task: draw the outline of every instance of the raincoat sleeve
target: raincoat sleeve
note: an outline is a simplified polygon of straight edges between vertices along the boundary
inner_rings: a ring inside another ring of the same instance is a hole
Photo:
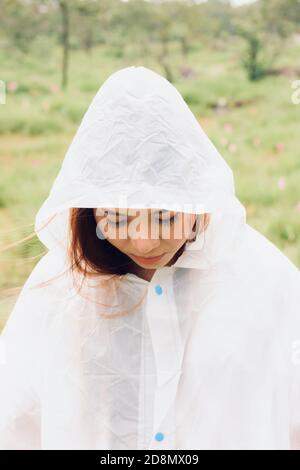
[[[47,269],[50,253],[46,253],[39,261],[29,276],[20,293],[0,336],[0,449],[4,450],[13,449],[40,449],[40,409],[38,389],[39,372],[43,362],[42,345],[44,340],[47,317],[46,312],[48,305],[48,292],[46,288],[28,289],[34,284],[42,281]]]
[[[285,284],[290,287],[286,289],[287,295],[286,300],[288,307],[287,311],[289,312],[288,319],[288,342],[290,373],[289,401],[290,423],[290,441],[291,449],[296,450],[300,450],[300,270],[295,269],[289,284]]]

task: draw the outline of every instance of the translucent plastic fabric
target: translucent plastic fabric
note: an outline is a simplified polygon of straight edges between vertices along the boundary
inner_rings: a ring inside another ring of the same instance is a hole
[[[115,72],[103,84],[90,105],[70,146],[48,197],[36,215],[35,229],[40,239],[49,250],[37,264],[28,278],[1,335],[0,396],[0,449],[300,449],[300,276],[298,268],[272,243],[247,224],[245,210],[236,197],[232,171],[207,136],[174,86],[158,74],[144,67],[131,66]],[[118,277],[104,276],[83,281],[83,289],[79,295],[67,270],[68,216],[70,207],[103,207],[162,208],[193,213],[210,212],[211,220],[205,232],[200,231],[195,242],[187,244],[185,250],[173,265],[158,268],[150,282],[130,273]],[[31,289],[34,285],[59,274],[63,274],[42,289]]]

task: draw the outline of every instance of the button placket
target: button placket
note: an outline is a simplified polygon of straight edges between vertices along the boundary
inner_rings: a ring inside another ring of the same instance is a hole
[[[174,301],[172,267],[164,267],[156,271],[152,279],[153,289],[149,289],[147,308],[147,313],[155,357],[157,380],[157,387],[155,392],[154,403],[153,437],[149,448],[172,448],[175,444],[175,400],[179,378],[181,373],[181,365],[183,354],[183,346],[176,306]]]

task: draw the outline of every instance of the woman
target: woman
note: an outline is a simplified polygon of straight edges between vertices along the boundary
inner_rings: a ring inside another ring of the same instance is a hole
[[[49,251],[38,263],[27,280],[1,335],[5,357],[0,368],[0,448],[57,449],[300,449],[300,288],[299,270],[267,239],[247,224],[245,210],[236,197],[232,172],[204,132],[175,87],[158,74],[144,67],[131,66],[115,72],[102,85],[87,111],[68,151],[49,195],[37,214],[35,224],[36,233]]]

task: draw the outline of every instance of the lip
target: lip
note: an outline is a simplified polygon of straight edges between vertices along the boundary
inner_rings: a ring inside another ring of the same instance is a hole
[[[158,262],[158,261],[162,259],[165,254],[164,252],[162,255],[154,257],[143,257],[132,255],[132,257],[136,259],[138,261],[144,264],[154,264]]]

